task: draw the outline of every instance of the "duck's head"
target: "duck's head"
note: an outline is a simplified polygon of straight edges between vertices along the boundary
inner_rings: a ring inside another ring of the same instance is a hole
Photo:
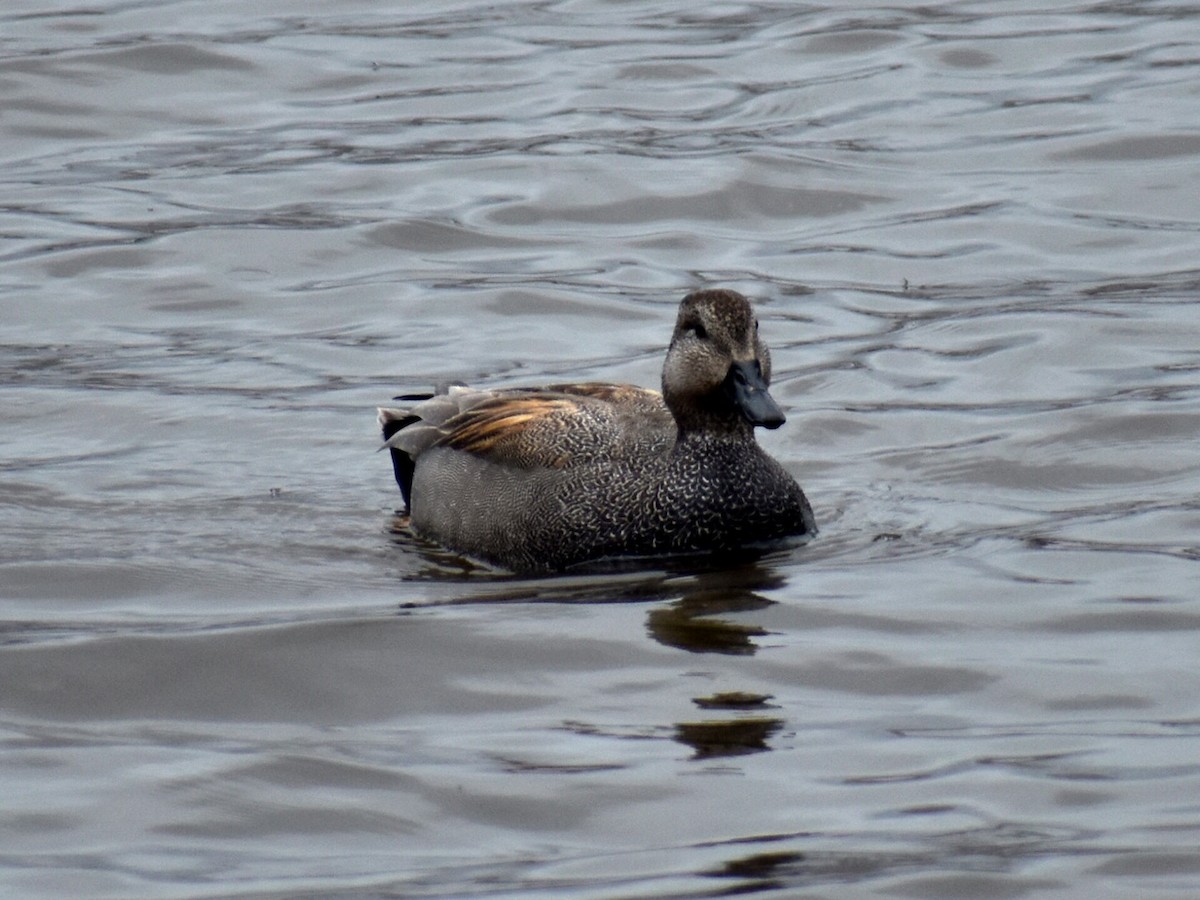
[[[758,335],[758,324],[748,300],[739,293],[729,290],[703,290],[688,294],[680,304],[677,320],[663,371],[663,396],[682,430],[735,431],[761,426],[774,429],[783,424],[785,416],[768,392],[771,372],[770,353]]]

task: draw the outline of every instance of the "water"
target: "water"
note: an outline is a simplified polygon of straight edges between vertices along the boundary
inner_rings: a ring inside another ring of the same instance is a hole
[[[1200,678],[1197,674],[1200,385],[1197,242],[1200,225],[1200,7],[1186,4],[945,4],[850,10],[839,5],[623,3],[258,4],[157,2],[6,3],[0,14],[0,621],[0,887],[16,897],[706,896],[1191,897],[1200,892]],[[491,386],[588,377],[655,385],[678,298],[700,284],[736,288],[756,298],[789,424],[761,439],[804,483],[824,530],[812,545],[721,568],[682,563],[529,581],[487,572],[390,530],[399,498],[374,431],[373,406],[398,392],[453,378]]]

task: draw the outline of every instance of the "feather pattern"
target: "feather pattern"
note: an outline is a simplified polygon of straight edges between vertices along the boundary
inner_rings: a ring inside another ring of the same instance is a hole
[[[784,416],[769,395],[770,359],[747,300],[732,291],[696,291],[683,300],[663,370],[663,393],[631,385],[606,383],[551,384],[543,387],[485,390],[453,385],[409,407],[379,409],[379,422],[414,529],[454,549],[519,571],[550,571],[603,557],[712,550],[816,532],[812,509],[795,479],[761,450],[753,436],[754,426],[778,427]]]

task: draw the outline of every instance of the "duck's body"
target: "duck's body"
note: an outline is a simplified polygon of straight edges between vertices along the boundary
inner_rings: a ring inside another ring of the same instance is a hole
[[[702,291],[684,298],[664,370],[664,394],[631,386],[593,383],[495,391],[454,388],[410,409],[381,409],[379,418],[415,531],[451,548],[518,571],[550,571],[605,557],[719,550],[815,532],[813,513],[799,485],[754,439],[753,426],[779,427],[784,417],[767,392],[770,370],[769,354],[758,339],[748,300],[730,291]]]

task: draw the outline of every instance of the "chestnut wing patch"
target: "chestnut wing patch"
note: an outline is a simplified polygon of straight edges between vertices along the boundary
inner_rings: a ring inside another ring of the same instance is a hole
[[[605,426],[607,417],[591,403],[563,395],[530,395],[510,394],[489,399],[462,412],[445,424],[447,432],[438,443],[443,446],[491,459],[497,462],[528,467],[566,468],[581,450],[595,449],[609,440]]]

